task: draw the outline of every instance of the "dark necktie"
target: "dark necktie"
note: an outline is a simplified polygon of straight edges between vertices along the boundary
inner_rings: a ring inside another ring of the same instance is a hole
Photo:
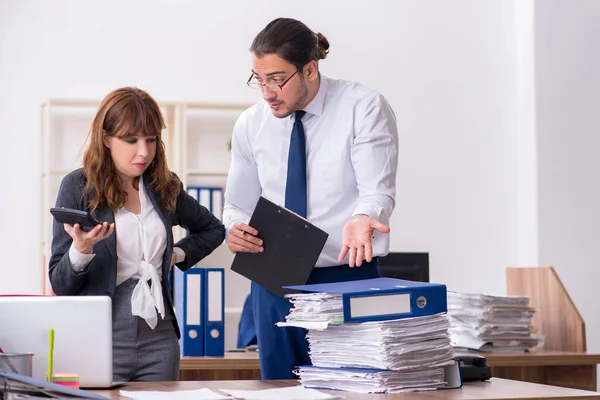
[[[295,111],[295,120],[291,134],[290,147],[289,146],[288,164],[285,199],[285,207],[306,218],[307,208],[306,168],[306,152],[304,128],[301,119],[305,115],[305,111]]]

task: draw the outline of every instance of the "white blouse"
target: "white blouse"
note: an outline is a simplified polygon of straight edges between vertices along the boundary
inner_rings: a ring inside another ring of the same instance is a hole
[[[117,254],[117,286],[131,278],[138,279],[131,298],[132,314],[143,318],[152,329],[156,327],[158,320],[157,311],[164,320],[165,312],[161,286],[162,266],[167,237],[165,227],[148,196],[146,192],[142,177],[140,177],[139,186],[139,195],[141,206],[141,214],[136,214],[122,207],[115,212],[115,230],[123,240],[116,240]],[[71,245],[69,253],[70,260],[74,270],[79,271],[84,269],[94,256],[93,254],[83,254],[79,252]],[[185,255],[182,249],[174,248],[177,255],[177,262],[183,261]]]
[[[126,238],[126,240],[117,240],[117,278],[116,285],[118,286],[130,278],[139,279],[133,291],[131,301],[133,314],[145,319],[151,328],[155,328],[157,321],[157,310],[163,319],[165,314],[161,283],[163,255],[166,249],[166,231],[163,223],[146,193],[143,182],[143,178],[140,178],[139,187],[139,197],[141,205],[141,214],[135,214],[122,207],[115,214],[115,228],[121,238]]]

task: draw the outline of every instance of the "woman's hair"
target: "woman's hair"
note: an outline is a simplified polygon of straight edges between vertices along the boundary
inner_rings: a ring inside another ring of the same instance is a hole
[[[123,137],[132,132],[144,136],[157,136],[155,157],[144,173],[146,178],[145,182],[158,196],[163,207],[171,212],[175,210],[177,197],[180,190],[180,185],[178,180],[168,168],[165,153],[164,144],[161,138],[161,131],[166,127],[159,107],[155,100],[148,93],[136,88],[126,87],[112,91],[102,101],[91,126],[89,134],[90,141],[83,158],[83,167],[85,176],[87,180],[84,193],[89,199],[89,205],[92,211],[103,205],[107,205],[114,210],[124,206],[127,195],[121,187],[121,179],[118,174],[110,153],[110,149],[105,145],[105,137]],[[136,188],[139,183],[139,177],[133,181]]]
[[[329,52],[329,42],[323,34],[312,32],[303,22],[288,18],[278,18],[269,23],[254,39],[250,49],[258,58],[268,54],[276,54],[281,58],[295,65],[298,70],[311,61],[317,61],[326,58]]]

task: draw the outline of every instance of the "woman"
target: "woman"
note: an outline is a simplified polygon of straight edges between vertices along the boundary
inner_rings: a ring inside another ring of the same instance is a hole
[[[101,223],[87,233],[78,224],[62,226],[55,221],[53,228],[52,253],[49,265],[49,275],[53,291],[58,295],[109,295],[112,299],[113,321],[113,377],[115,381],[178,381],[180,352],[178,339],[180,335],[173,309],[168,280],[169,269],[175,265],[182,270],[187,270],[218,247],[224,240],[225,232],[221,222],[186,192],[177,176],[168,170],[161,134],[164,124],[159,105],[145,92],[135,88],[121,88],[110,93],[103,99],[90,130],[90,143],[84,154],[83,167],[68,174],[61,182],[56,206],[88,211]],[[190,235],[173,244],[172,226],[177,224],[186,229]]]

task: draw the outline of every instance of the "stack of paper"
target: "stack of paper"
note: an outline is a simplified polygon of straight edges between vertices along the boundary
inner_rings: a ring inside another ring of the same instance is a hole
[[[444,367],[454,364],[453,351],[448,330],[450,326],[446,313],[442,313],[418,317],[356,323],[344,323],[342,296],[325,293],[301,293],[287,296],[294,305],[285,321],[277,324],[282,327],[291,326],[306,328],[312,366],[303,366],[296,371],[303,385],[310,387],[333,389],[365,393],[377,393],[435,389],[443,387],[447,384],[444,378]]]
[[[294,306],[286,317],[287,324],[283,324],[280,326],[301,326],[307,329],[325,329],[329,323],[343,323],[343,304],[341,295],[324,293],[300,293],[285,296]]]
[[[445,386],[444,369],[440,368],[407,371],[403,372],[387,370],[349,368],[328,368],[309,366],[299,368],[298,372],[303,386],[325,388],[362,393],[394,393],[419,390],[431,390]]]
[[[523,296],[495,296],[448,291],[448,314],[452,325],[450,331],[453,347],[488,352],[523,352],[537,345],[539,340],[534,334],[534,329],[530,323],[535,310],[528,306],[530,298]]]
[[[448,329],[450,325],[445,313],[431,316],[372,322],[330,325],[326,330],[309,330],[307,336],[310,346],[310,357],[314,364],[325,367],[350,367],[388,369],[401,371],[427,367],[438,367],[450,364],[453,356]]]

